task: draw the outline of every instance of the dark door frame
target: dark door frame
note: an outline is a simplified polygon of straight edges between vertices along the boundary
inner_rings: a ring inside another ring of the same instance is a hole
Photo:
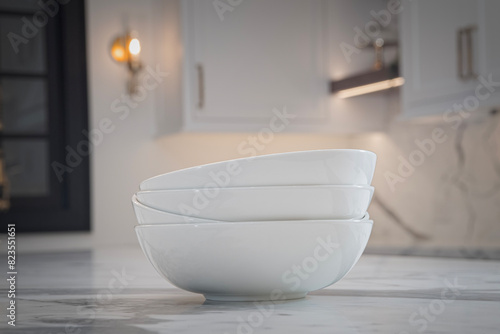
[[[84,142],[89,143],[83,132],[88,126],[87,81],[86,56],[85,9],[84,0],[73,0],[59,7],[59,12],[53,17],[49,18],[50,22],[46,26],[48,36],[47,41],[49,118],[50,154],[51,164],[55,161],[67,166],[66,160],[67,148],[75,149]],[[6,224],[16,224],[16,232],[86,231],[90,231],[90,184],[89,155],[80,155],[81,160],[78,165],[62,175],[62,182],[50,165],[50,205],[42,206],[31,203],[29,199],[16,205],[16,198],[13,199],[13,208],[5,213],[0,213],[0,219],[5,227],[0,233],[6,233]],[[55,135],[58,140],[53,140]]]

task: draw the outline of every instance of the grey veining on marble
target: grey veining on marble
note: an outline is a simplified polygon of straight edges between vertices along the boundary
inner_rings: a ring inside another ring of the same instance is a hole
[[[437,254],[452,252],[460,256],[500,259],[500,112],[483,111],[472,113],[459,124],[449,124],[440,117],[433,121],[393,122],[387,132],[360,134],[353,137],[353,147],[374,151],[378,155],[376,171],[372,184],[376,188],[375,195],[369,208],[370,216],[375,222],[369,246],[396,250],[404,247],[404,253],[417,254]],[[444,141],[438,143],[432,140],[432,133],[436,130],[442,130]],[[400,179],[392,184],[389,175],[399,175]],[[406,167],[402,168],[403,161],[407,161]]]
[[[312,293],[305,299],[273,303],[226,303],[205,301],[201,295],[193,294],[174,288],[156,274],[138,248],[86,252],[19,255],[18,260],[18,316],[16,329],[6,325],[5,318],[0,325],[1,334],[20,333],[52,334],[67,333],[322,333],[498,333],[500,326],[500,261],[443,259],[411,257],[364,255],[356,267],[340,282],[328,288]],[[0,294],[1,305],[5,305],[6,295],[5,283],[2,282]]]

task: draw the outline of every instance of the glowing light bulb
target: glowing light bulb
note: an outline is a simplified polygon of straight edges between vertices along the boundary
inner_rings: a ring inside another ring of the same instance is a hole
[[[128,47],[130,54],[135,56],[139,54],[141,50],[141,48],[139,40],[136,38],[132,38],[134,39],[131,39]]]

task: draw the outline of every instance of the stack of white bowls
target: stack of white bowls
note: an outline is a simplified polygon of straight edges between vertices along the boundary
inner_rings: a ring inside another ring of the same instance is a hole
[[[179,288],[204,295],[206,299],[240,301],[280,300],[304,297],[307,293],[333,284],[346,275],[360,257],[367,243],[373,224],[366,211],[370,203],[374,189],[370,186],[376,163],[376,155],[370,151],[342,149],[282,153],[220,162],[190,168],[159,175],[142,182],[132,201],[139,224],[136,228],[139,241],[146,256],[163,277]]]

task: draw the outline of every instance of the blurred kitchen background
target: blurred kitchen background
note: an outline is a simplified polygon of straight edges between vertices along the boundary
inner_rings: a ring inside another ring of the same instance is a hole
[[[130,200],[142,180],[164,172],[227,159],[280,152],[333,148],[358,148],[374,151],[379,156],[374,181],[376,195],[368,211],[375,222],[367,253],[378,253],[500,258],[500,112],[500,42],[498,38],[500,2],[495,0],[389,0],[59,0],[0,0],[0,76],[1,208],[2,234],[9,223],[16,223],[19,252],[86,249],[124,245],[138,246],[133,227],[136,223]],[[270,121],[275,114],[290,113],[285,128],[272,127]]]

